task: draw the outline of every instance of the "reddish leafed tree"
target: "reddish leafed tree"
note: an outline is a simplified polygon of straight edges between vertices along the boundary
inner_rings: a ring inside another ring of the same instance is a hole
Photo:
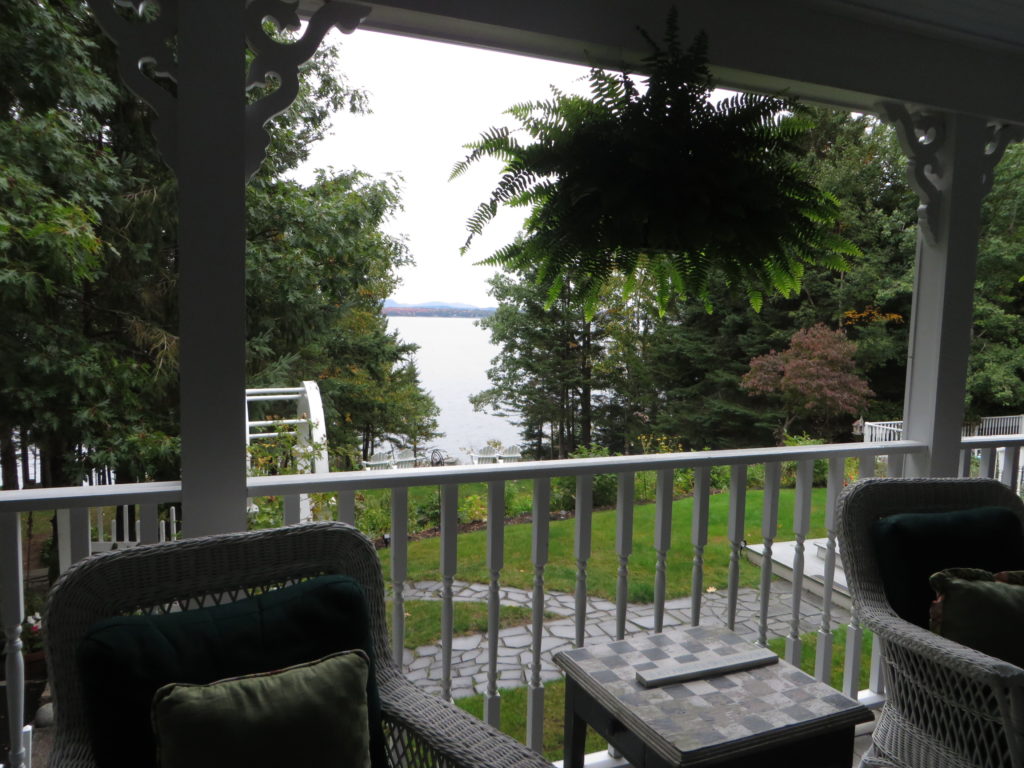
[[[799,330],[791,337],[788,348],[781,352],[774,350],[751,360],[750,369],[741,380],[741,386],[751,394],[763,396],[779,404],[785,413],[778,431],[780,442],[795,421],[823,431],[836,418],[842,415],[855,416],[864,410],[873,393],[865,379],[856,373],[854,358],[856,343],[848,339],[843,330],[832,330],[821,323]]]

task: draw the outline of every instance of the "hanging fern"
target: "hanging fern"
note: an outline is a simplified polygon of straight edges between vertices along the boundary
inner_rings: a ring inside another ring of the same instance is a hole
[[[648,274],[644,284],[655,286],[662,309],[675,294],[708,303],[710,281],[717,272],[758,309],[767,291],[791,295],[799,290],[805,268],[813,264],[842,270],[845,256],[858,253],[855,246],[832,230],[839,203],[811,183],[795,162],[801,138],[809,126],[802,108],[792,100],[743,93],[712,104],[706,38],[701,33],[686,52],[680,46],[676,13],[672,13],[663,48],[644,34],[653,51],[645,60],[646,88],[642,93],[630,76],[593,68],[589,75],[590,98],[553,90],[550,100],[517,104],[507,111],[520,122],[520,132],[494,127],[466,147],[471,153],[452,169],[453,179],[482,157],[498,158],[505,164],[497,187],[469,218],[467,247],[504,206],[530,208],[522,236],[482,262],[524,272],[532,270],[554,298],[568,279],[583,291],[592,315],[601,286],[615,273],[626,275],[628,287],[637,275]],[[531,141],[522,143],[516,135],[525,133]]]

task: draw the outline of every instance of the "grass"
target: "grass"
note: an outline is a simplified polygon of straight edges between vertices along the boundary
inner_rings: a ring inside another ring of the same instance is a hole
[[[425,645],[434,645],[440,642],[440,635],[442,602],[431,600],[408,600],[404,602],[405,622],[405,648],[412,650]],[[485,633],[488,628],[488,604],[481,602],[453,601],[453,636]],[[500,606],[499,625],[501,629],[528,624],[532,619],[532,608],[524,606]],[[391,601],[387,601],[387,620],[390,633],[392,621]],[[555,614],[545,611],[545,618],[556,618]]]
[[[833,632],[833,648],[829,684],[836,689],[842,689],[844,672],[847,626],[840,626]],[[800,669],[814,676],[817,637],[817,633],[809,633],[801,636],[801,648]],[[865,629],[863,633],[858,690],[864,690],[869,686],[872,633]],[[768,641],[768,647],[780,656],[785,654],[785,638],[773,638]]]
[[[553,761],[563,759],[564,709],[565,683],[561,680],[545,683],[543,739],[542,751],[546,759]],[[528,687],[500,690],[501,704],[501,715],[500,730],[521,742],[526,742]],[[484,695],[475,695],[456,700],[455,704],[476,717],[483,719]],[[588,727],[585,750],[587,754],[607,749],[607,742]]]
[[[564,712],[564,681],[559,680],[545,684],[543,752],[545,758],[552,761],[563,759]],[[501,690],[501,717],[500,730],[521,742],[525,742],[526,734],[528,687]],[[846,627],[840,627],[834,635],[830,685],[837,688],[841,687],[845,654]],[[810,633],[802,637],[801,668],[809,674],[814,674],[814,662],[816,634]],[[867,689],[870,664],[871,634],[866,630],[863,638],[859,689]],[[483,717],[484,697],[480,694],[456,700],[456,705],[479,718]],[[588,727],[585,752],[589,754],[606,748],[608,743]],[[784,654],[785,638],[776,638],[769,641],[768,646],[777,653]]]
[[[594,511],[592,518],[592,550],[587,566],[589,594],[615,600],[618,560],[615,548],[616,511]],[[630,579],[630,602],[651,602],[657,553],[653,548],[655,512],[654,504],[641,504],[634,508],[633,551],[629,561]],[[668,578],[667,590],[669,598],[689,595],[694,550],[690,542],[693,499],[687,498],[673,503],[672,538],[667,560]],[[709,505],[708,543],[704,552],[704,587],[727,587],[730,546],[728,540],[729,494],[712,494]],[[572,592],[575,588],[577,568],[574,547],[576,520],[550,521],[549,560],[545,572],[545,589]],[[503,585],[528,589],[532,587],[534,571],[531,558],[532,524],[506,526],[504,532],[504,563],[500,578]],[[480,583],[488,582],[486,530],[459,534],[457,579]],[[439,580],[440,539],[435,537],[409,542],[408,581]],[[761,542],[761,524],[764,495],[759,489],[746,493],[744,540],[752,542]],[[780,491],[778,540],[793,539],[793,509],[795,493],[791,488]],[[825,489],[813,489],[809,538],[824,537]],[[740,568],[740,586],[757,586],[760,576],[760,570],[743,559]],[[389,551],[381,550],[381,557],[386,573],[390,562]]]

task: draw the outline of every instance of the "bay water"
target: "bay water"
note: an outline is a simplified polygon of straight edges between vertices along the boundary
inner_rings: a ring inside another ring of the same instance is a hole
[[[477,325],[473,318],[389,316],[388,321],[390,330],[396,330],[402,340],[419,345],[415,356],[422,386],[432,395],[440,410],[439,429],[446,434],[431,445],[442,448],[463,463],[469,463],[469,453],[480,449],[490,440],[500,441],[503,446],[516,445],[521,441],[519,429],[508,420],[488,413],[475,412],[468,397],[490,387],[486,371],[500,349],[490,342],[490,333]]]

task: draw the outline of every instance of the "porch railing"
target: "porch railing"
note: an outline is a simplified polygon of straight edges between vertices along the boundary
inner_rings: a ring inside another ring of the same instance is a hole
[[[551,478],[575,477],[573,557],[576,562],[574,644],[584,644],[587,622],[588,567],[592,554],[594,476],[613,473],[618,478],[615,551],[618,561],[615,608],[617,637],[625,634],[633,537],[634,491],[637,472],[655,472],[653,612],[656,632],[664,627],[668,583],[687,579],[690,585],[690,616],[700,624],[704,585],[704,554],[708,541],[712,468],[729,468],[727,626],[734,627],[744,535],[748,469],[760,465],[765,477],[760,537],[766,551],[760,566],[759,644],[767,643],[769,588],[773,577],[771,551],[780,529],[780,515],[792,514],[796,556],[791,590],[792,614],[783,657],[798,664],[801,656],[804,544],[809,531],[814,462],[827,461],[825,571],[823,609],[815,634],[815,677],[827,681],[832,661],[833,627],[831,601],[836,564],[835,503],[847,479],[846,461],[854,459],[861,477],[872,476],[884,457],[887,475],[901,475],[905,455],[924,450],[924,445],[906,440],[550,461],[249,478],[250,497],[283,496],[285,524],[299,522],[299,494],[334,493],[338,520],[355,523],[357,490],[390,489],[391,544],[387,577],[393,593],[393,644],[396,662],[401,664],[405,632],[405,591],[409,562],[408,535],[409,489],[418,486],[440,487],[440,544],[442,696],[452,696],[453,586],[458,560],[458,502],[460,485],[485,482],[487,490],[486,565],[489,620],[484,720],[496,725],[500,719],[498,624],[504,553],[505,484],[514,480],[532,480],[532,632],[528,675],[527,744],[540,750],[545,696],[542,669],[545,569],[548,562]],[[120,505],[137,505],[139,538],[143,543],[162,540],[160,506],[180,504],[180,482],[13,491],[0,493],[0,606],[5,639],[8,706],[13,731],[21,721],[23,677],[20,626],[24,616],[21,512],[58,509],[64,562],[75,562],[92,549],[90,510]],[[987,476],[1019,477],[1021,437],[966,437],[962,469]],[[694,480],[689,540],[694,550],[689,574],[670,574],[668,557],[673,545],[673,476],[676,469],[692,469]],[[868,690],[859,691],[862,632],[855,614],[847,627],[842,690],[871,704],[884,695],[875,657]],[[780,509],[780,476],[785,462],[796,463],[793,509]],[[26,759],[15,740],[10,765],[18,766]]]

